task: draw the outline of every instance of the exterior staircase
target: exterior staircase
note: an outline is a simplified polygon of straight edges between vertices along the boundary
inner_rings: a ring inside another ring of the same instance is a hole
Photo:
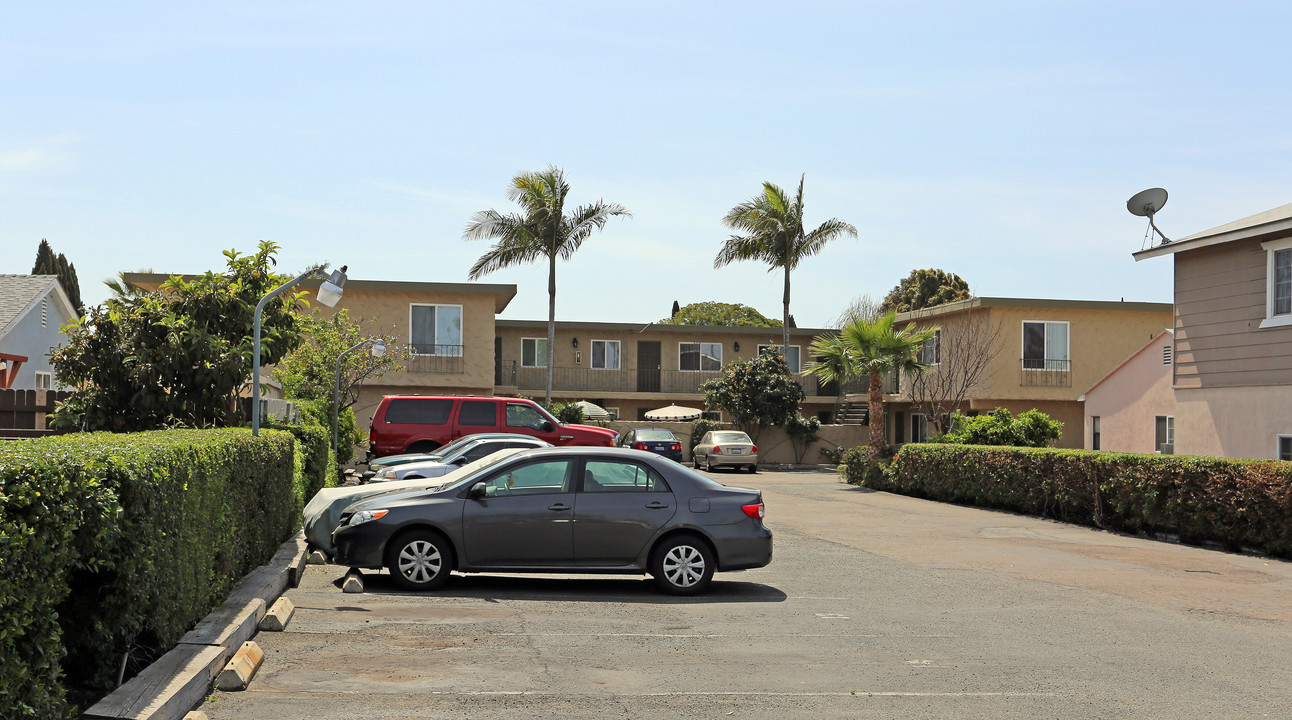
[[[837,422],[840,424],[856,424],[863,425],[868,423],[868,401],[845,401],[840,405],[839,416]]]

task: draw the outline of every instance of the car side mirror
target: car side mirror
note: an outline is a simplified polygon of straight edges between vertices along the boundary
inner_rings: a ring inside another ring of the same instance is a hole
[[[461,466],[467,463],[467,459],[464,455],[463,457],[456,458],[456,459],[452,461],[452,464]]]
[[[545,420],[540,428],[544,432],[551,432],[556,428],[551,421],[547,421]]]
[[[469,491],[469,496],[473,499],[478,499],[486,497],[487,487],[485,482],[478,482],[472,486]]]

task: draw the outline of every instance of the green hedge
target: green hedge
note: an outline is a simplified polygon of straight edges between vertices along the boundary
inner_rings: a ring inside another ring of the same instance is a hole
[[[335,485],[336,471],[332,460],[331,437],[330,429],[319,425],[307,424],[303,425],[283,424],[271,422],[261,427],[286,431],[292,434],[299,444],[298,451],[302,456],[300,460],[304,465],[297,470],[303,481],[296,484],[297,499],[301,507],[322,488]]]
[[[299,526],[304,479],[294,472],[295,441],[288,433],[267,431],[255,439],[244,429],[176,430],[132,434],[91,433],[0,443],[0,658],[0,718],[50,718],[74,716],[74,706],[90,703],[114,687],[124,654],[129,650],[132,660],[127,676],[173,645],[196,622],[221,603],[231,587],[250,570],[266,561]]]
[[[1177,535],[1184,543],[1216,543],[1233,550],[1251,548],[1278,557],[1292,557],[1292,463],[1271,461],[1067,450],[953,445],[907,444],[886,471],[876,471],[859,454],[850,452],[844,461],[849,481],[874,488],[945,501],[1003,509],[1128,532]]]

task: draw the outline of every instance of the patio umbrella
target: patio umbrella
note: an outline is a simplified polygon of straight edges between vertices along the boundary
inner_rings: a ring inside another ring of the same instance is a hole
[[[672,403],[670,406],[650,411],[644,414],[647,420],[664,421],[683,421],[696,419],[702,416],[702,410],[693,408],[678,406]]]
[[[574,404],[582,409],[584,418],[588,420],[609,420],[614,419],[612,414],[604,408],[590,402],[581,400]]]

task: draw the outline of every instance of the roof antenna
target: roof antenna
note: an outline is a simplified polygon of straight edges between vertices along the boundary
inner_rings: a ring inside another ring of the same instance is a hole
[[[1164,188],[1150,188],[1135,194],[1127,202],[1127,210],[1134,215],[1149,218],[1149,226],[1161,239],[1160,246],[1172,242],[1154,225],[1154,215],[1165,205],[1169,195]],[[1152,234],[1146,230],[1145,239],[1151,241]]]

